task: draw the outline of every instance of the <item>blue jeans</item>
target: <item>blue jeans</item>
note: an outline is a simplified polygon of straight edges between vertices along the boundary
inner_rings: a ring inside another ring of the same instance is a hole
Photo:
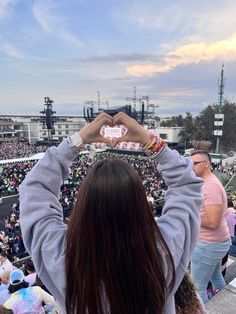
[[[210,243],[198,241],[193,253],[191,260],[191,274],[198,289],[199,294],[202,299],[204,303],[208,301],[207,292],[207,287],[209,280],[212,284],[213,290],[225,288],[225,282],[223,277],[221,273],[221,263],[222,259],[228,251],[231,243],[230,239],[220,243]]]
[[[229,255],[236,257],[236,236],[232,237],[231,238],[232,243],[229,250]]]

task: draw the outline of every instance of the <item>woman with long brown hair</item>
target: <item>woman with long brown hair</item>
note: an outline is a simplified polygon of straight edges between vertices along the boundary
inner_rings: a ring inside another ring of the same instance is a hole
[[[50,148],[43,159],[39,161],[27,176],[20,188],[21,227],[26,248],[33,258],[36,270],[45,285],[58,301],[64,313],[97,314],[138,314],[175,313],[174,295],[186,271],[198,235],[199,223],[198,209],[201,202],[201,188],[202,180],[196,177],[192,170],[192,161],[169,149],[162,140],[150,134],[134,120],[123,113],[119,113],[113,118],[103,112],[91,123],[65,140],[57,147]],[[76,204],[72,212],[68,228],[63,222],[63,213],[58,197],[60,186],[68,175],[69,167],[74,159],[79,154],[78,147],[82,144],[88,144],[101,141],[114,146],[119,142],[128,141],[142,144],[147,152],[157,159],[162,174],[168,186],[163,215],[155,222],[146,197],[146,192],[136,171],[124,161],[108,159],[100,161],[93,166],[82,183]],[[100,135],[100,128],[105,125],[114,126],[118,124],[125,124],[128,133],[112,142]]]

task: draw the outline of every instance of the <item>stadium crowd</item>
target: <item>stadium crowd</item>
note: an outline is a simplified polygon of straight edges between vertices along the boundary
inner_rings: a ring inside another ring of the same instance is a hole
[[[12,159],[19,158],[29,157],[40,152],[45,152],[47,148],[45,145],[36,146],[36,145],[31,144],[26,141],[22,139],[21,139],[17,141],[5,141],[1,143],[0,144],[0,160]]]
[[[44,303],[42,310],[46,313],[60,313],[60,309],[53,297],[37,276],[32,260],[30,258],[25,262],[19,264],[19,259],[23,258],[28,256],[22,239],[19,218],[19,203],[12,203],[10,214],[4,218],[4,230],[0,230],[0,277],[1,281],[0,290],[0,303],[9,307],[10,302],[15,302],[16,292],[21,290],[23,294],[17,297],[21,298],[28,293],[29,301],[33,298],[34,302],[28,305],[29,309],[42,307]],[[117,154],[113,152],[97,153],[92,162],[88,155],[80,155],[78,159],[73,162],[68,179],[62,184],[59,199],[63,209],[65,221],[69,220],[69,216],[77,198],[78,190],[81,184],[92,164],[107,157],[118,158],[126,161],[134,167],[140,176],[147,193],[147,198],[155,216],[160,216],[162,208],[160,202],[163,198],[167,189],[165,182],[161,174],[157,169],[157,162],[141,154],[135,155]],[[1,167],[0,188],[0,200],[4,195],[18,194],[19,190],[19,186],[27,174],[36,163],[31,161],[11,164]],[[0,159],[6,159],[24,157],[47,150],[45,146],[36,147],[20,140],[19,144],[5,143],[0,144]],[[236,162],[232,165],[223,167],[219,163],[212,168],[224,173],[230,178],[236,171]],[[0,313],[3,313],[4,309],[0,309]],[[13,313],[9,311],[4,313]],[[13,283],[17,280],[17,284]]]
[[[4,229],[0,231],[0,260],[2,259],[0,270],[0,277],[1,281],[0,292],[0,304],[5,304],[9,307],[9,302],[15,298],[10,295],[17,293],[15,289],[11,289],[14,285],[14,276],[21,281],[18,289],[28,289],[33,286],[41,287],[45,290],[45,294],[50,292],[44,287],[39,278],[36,279],[36,274],[31,258],[25,262],[19,262],[19,259],[29,257],[27,253],[22,239],[19,218],[19,202],[11,203],[11,213],[4,218]],[[92,164],[107,157],[120,158],[131,164],[138,172],[147,191],[147,196],[154,211],[156,203],[160,215],[162,206],[158,203],[158,199],[163,197],[167,188],[161,174],[157,171],[155,162],[144,156],[127,155],[116,154],[107,152],[97,153],[92,162],[88,155],[81,155],[73,164],[68,178],[61,187],[60,200],[64,213],[65,222],[68,221],[71,210],[74,205],[78,191],[78,189]],[[35,164],[35,161],[25,162],[21,162],[5,165],[1,168],[0,189],[0,196],[13,195],[18,194],[19,190],[19,186],[27,174]],[[44,302],[46,306],[44,310],[48,313],[57,313],[61,312],[56,303],[46,295],[40,291],[30,291],[34,293],[37,306],[43,295],[45,299]],[[36,151],[29,148],[21,150],[22,155],[10,153],[12,150],[6,148],[12,145],[5,143],[4,148],[8,154],[0,157],[4,159],[11,157],[22,157],[26,151],[30,154]],[[20,273],[23,269],[24,275]]]
[[[236,172],[236,160],[231,164],[226,164],[224,167],[221,162],[216,162],[212,163],[212,169],[215,170],[216,170],[226,175],[229,180]]]

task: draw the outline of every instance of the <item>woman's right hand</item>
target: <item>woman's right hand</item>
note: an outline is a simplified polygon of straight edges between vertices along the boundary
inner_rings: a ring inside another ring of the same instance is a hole
[[[114,116],[113,119],[113,126],[117,125],[118,124],[122,124],[126,126],[127,128],[127,132],[124,136],[117,138],[113,140],[112,146],[116,146],[118,143],[123,142],[134,142],[142,144],[146,144],[147,142],[149,133],[140,125],[135,120],[124,113],[120,112]]]
[[[102,136],[101,137],[100,131],[102,126],[107,125],[112,126],[113,122],[112,117],[106,113],[100,113],[93,121],[79,131],[79,133],[83,141],[83,144],[88,144],[96,142],[102,142],[107,144],[110,145],[112,144],[111,140]]]

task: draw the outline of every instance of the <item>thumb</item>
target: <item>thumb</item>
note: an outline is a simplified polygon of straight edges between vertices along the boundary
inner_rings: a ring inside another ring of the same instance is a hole
[[[112,144],[112,140],[108,138],[101,136],[97,137],[96,140],[97,142],[101,142],[111,146]]]
[[[128,141],[128,136],[126,135],[123,136],[118,138],[113,139],[112,144],[113,148],[114,147],[119,143],[124,142],[128,142],[129,140]]]

